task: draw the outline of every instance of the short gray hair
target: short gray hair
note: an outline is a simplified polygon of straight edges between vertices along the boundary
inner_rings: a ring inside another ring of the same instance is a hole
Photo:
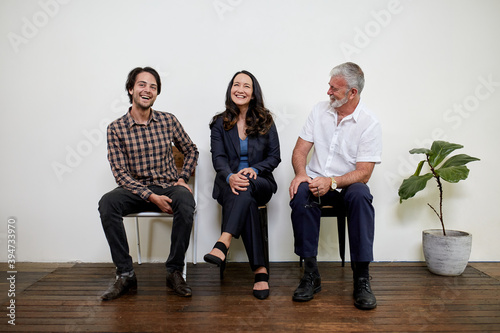
[[[346,80],[349,89],[354,88],[358,90],[359,95],[363,89],[365,80],[364,79],[364,74],[361,68],[356,64],[351,62],[347,62],[334,67],[330,72],[330,77],[341,76]]]

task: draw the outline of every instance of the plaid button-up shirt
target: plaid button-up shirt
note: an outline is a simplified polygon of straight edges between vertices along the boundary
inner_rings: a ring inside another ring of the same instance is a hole
[[[108,152],[108,159],[114,176],[118,185],[138,195],[146,201],[153,192],[146,186],[155,185],[164,187],[171,186],[181,177],[187,182],[196,165],[199,153],[196,146],[191,140],[176,117],[172,114],[152,110],[151,118],[146,125],[137,124],[130,114],[130,108],[129,112],[109,125],[107,130]],[[179,175],[175,164],[172,149],[172,142],[185,156],[182,171]]]

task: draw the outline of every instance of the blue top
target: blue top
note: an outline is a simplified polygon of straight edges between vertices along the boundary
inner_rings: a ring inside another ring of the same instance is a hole
[[[249,167],[248,158],[248,136],[245,140],[239,139],[240,143],[240,162],[238,167],[238,171]]]
[[[248,156],[248,137],[244,139],[246,140],[239,139],[240,143],[240,162],[238,167],[238,171],[249,167]],[[229,183],[229,177],[234,173],[230,173],[226,179],[226,182]],[[258,170],[254,168],[251,168],[257,173],[258,175]]]

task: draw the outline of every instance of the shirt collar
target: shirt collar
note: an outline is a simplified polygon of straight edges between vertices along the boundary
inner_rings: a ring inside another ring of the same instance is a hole
[[[350,114],[356,123],[359,117],[361,112],[362,106],[361,100],[360,100],[357,105],[355,110],[354,111],[351,115]]]
[[[126,117],[127,127],[130,128],[134,126],[134,125],[138,125],[130,114],[131,108],[132,107],[130,107],[126,115]],[[158,122],[157,116],[158,118],[157,113],[155,110],[151,109],[151,116],[147,123],[148,126],[152,121]]]
[[[362,105],[361,100],[360,100],[353,113],[343,118],[346,119],[350,119],[352,118],[356,123],[358,119],[362,108]],[[330,106],[329,107],[327,110],[327,112],[328,112],[336,117],[338,116],[338,114],[336,110]]]

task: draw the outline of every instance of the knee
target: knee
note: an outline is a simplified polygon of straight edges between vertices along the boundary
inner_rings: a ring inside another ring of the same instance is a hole
[[[351,185],[346,189],[345,198],[345,200],[348,202],[365,201],[372,202],[373,197],[372,196],[369,188],[366,184],[362,183],[355,183]]]
[[[113,217],[121,214],[120,211],[120,204],[111,193],[106,193],[99,201],[98,205],[98,209],[102,225],[105,229],[109,227],[113,224],[114,219]]]
[[[290,202],[290,207],[293,209],[298,207],[302,207],[309,201],[310,193],[308,183],[305,182],[300,184],[298,188],[296,193],[293,198]]]
[[[239,190],[238,195],[235,195],[234,200],[238,202],[246,204],[250,204],[253,201],[255,201],[253,193],[249,187],[246,191],[240,191]]]
[[[180,212],[188,214],[193,214],[196,204],[194,198],[192,194],[188,189],[184,188],[182,188],[176,196],[176,203],[173,208],[176,208]]]
[[[253,201],[255,200],[253,196],[253,194],[251,190],[247,189],[246,191],[237,191],[238,194],[235,194],[230,190],[229,189],[221,199],[221,205],[223,206],[228,204],[232,206],[236,204],[248,205]]]
[[[98,210],[102,218],[103,217],[107,215],[116,208],[116,203],[114,199],[113,201],[113,195],[109,192],[105,194],[104,194],[98,203]]]

